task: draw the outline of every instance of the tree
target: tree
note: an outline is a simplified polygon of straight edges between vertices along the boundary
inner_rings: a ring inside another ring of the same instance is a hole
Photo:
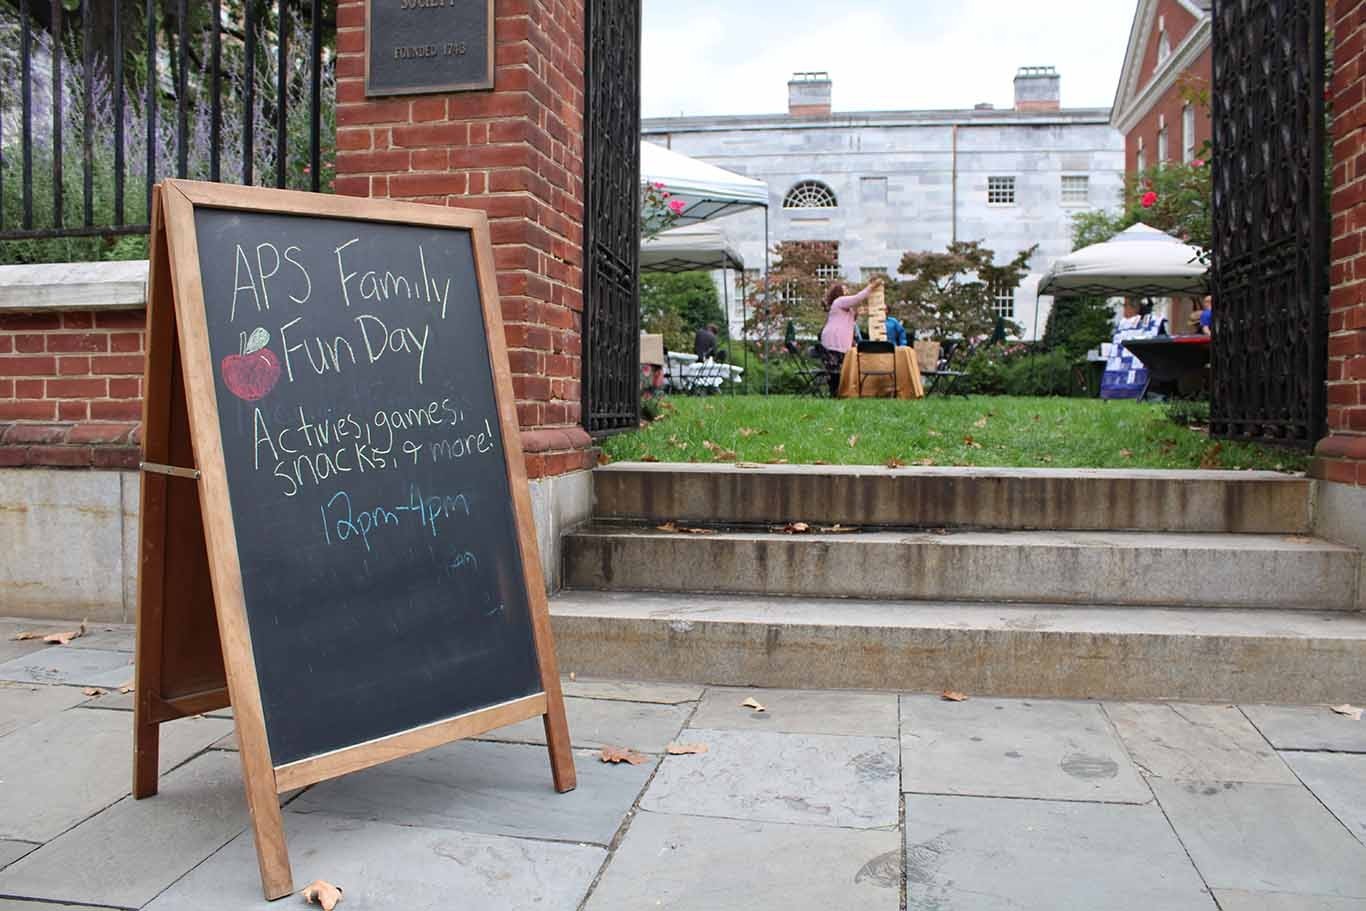
[[[698,271],[671,274],[667,273],[645,273],[640,276],[640,294],[642,327],[644,331],[663,335],[666,347],[674,351],[691,351],[693,346],[693,333],[700,327],[712,322],[719,327],[721,337],[726,334],[726,321],[715,285],[709,273]]]
[[[1210,147],[1207,142],[1190,164],[1171,162],[1155,164],[1126,180],[1123,208],[1118,213],[1095,210],[1079,213],[1073,217],[1074,249],[1105,241],[1138,222],[1168,233],[1192,245],[1208,250],[1212,239],[1211,212],[1211,175],[1206,156]]]
[[[958,337],[967,338],[986,335],[993,330],[997,318],[992,306],[994,294],[1016,289],[1028,270],[1028,263],[1038,245],[1018,252],[1010,263],[995,265],[995,252],[983,246],[981,241],[960,241],[949,244],[945,252],[907,252],[903,256],[897,272],[907,278],[890,284],[888,293],[899,302],[905,321],[922,333],[938,338]],[[1008,321],[1006,330],[1019,334],[1021,328]]]
[[[838,273],[838,246],[828,242],[780,242],[773,250],[774,260],[769,270],[767,282],[761,279],[753,286],[745,302],[752,314],[746,323],[746,335],[758,340],[760,352],[780,350],[789,320],[794,323],[798,332],[805,337],[817,336],[825,323],[824,297],[831,282]]]
[[[1090,297],[1057,297],[1049,314],[1041,341],[1045,349],[1065,351],[1071,358],[1080,358],[1088,351],[1111,339],[1114,327],[1114,310],[1104,298]]]

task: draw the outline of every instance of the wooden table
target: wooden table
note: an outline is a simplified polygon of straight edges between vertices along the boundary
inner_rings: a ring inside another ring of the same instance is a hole
[[[892,377],[874,375],[867,378],[860,385],[859,374],[859,354],[856,348],[851,348],[845,355],[842,366],[838,394],[839,398],[878,397],[888,397],[892,383]],[[893,356],[895,366],[897,399],[922,399],[925,394],[915,353],[911,347],[900,346],[895,348]]]

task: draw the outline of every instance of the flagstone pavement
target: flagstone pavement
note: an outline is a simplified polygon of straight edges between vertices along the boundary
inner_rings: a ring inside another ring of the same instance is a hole
[[[642,909],[862,909],[1152,911],[1366,911],[1366,724],[1319,706],[1152,704],[987,698],[950,702],[935,694],[791,691],[565,678],[565,690],[579,783],[573,793],[554,793],[539,723],[520,724],[281,796],[296,888],[321,878],[345,889],[340,909],[635,911]],[[119,908],[179,911],[305,907],[302,897],[263,901],[228,710],[164,725],[160,795],[140,802],[131,799],[131,697],[117,690],[132,677],[132,628],[98,627],[66,646],[11,638],[39,624],[0,619],[0,911]],[[611,744],[645,754],[640,765],[602,763],[598,751]],[[706,752],[669,755],[670,743],[705,744]],[[767,708],[762,713],[740,705],[750,697]]]

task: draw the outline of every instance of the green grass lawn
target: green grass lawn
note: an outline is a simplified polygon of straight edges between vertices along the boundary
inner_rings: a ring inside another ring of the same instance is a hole
[[[1089,399],[986,397],[960,398],[831,400],[780,396],[671,397],[664,402],[660,418],[640,430],[611,437],[602,444],[609,460],[782,462],[812,464],[879,464],[1085,468],[1250,468],[1298,471],[1304,469],[1308,456],[1295,450],[1210,440],[1205,430],[1171,423],[1161,405]]]

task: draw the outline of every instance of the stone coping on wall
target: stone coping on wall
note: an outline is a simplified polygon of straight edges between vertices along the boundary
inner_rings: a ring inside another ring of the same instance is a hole
[[[110,262],[50,263],[0,266],[0,312],[28,312],[126,310],[145,306],[149,264],[147,260]]]

